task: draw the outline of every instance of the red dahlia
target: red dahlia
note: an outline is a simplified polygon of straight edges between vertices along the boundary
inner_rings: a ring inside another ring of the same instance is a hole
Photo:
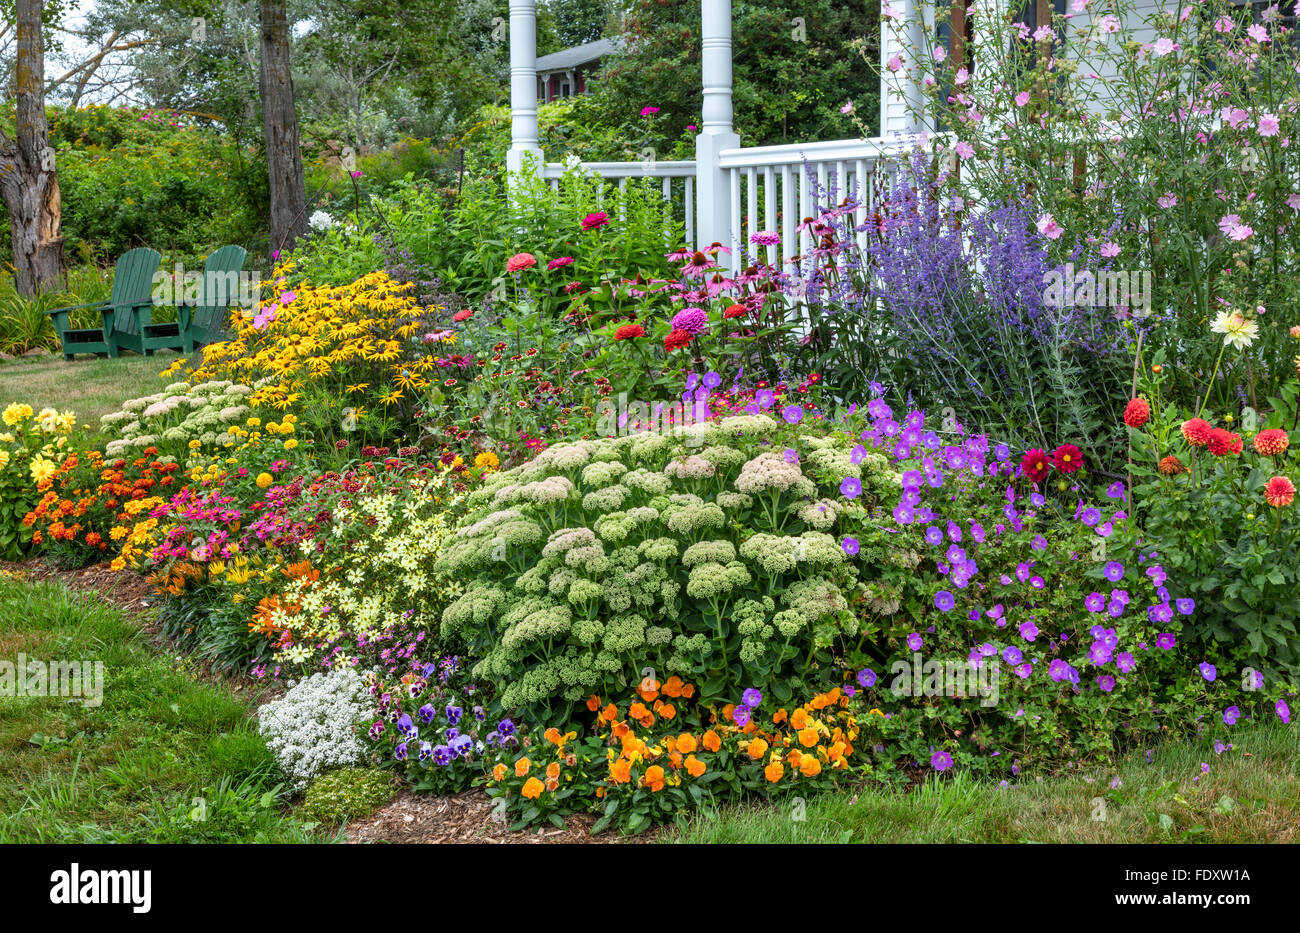
[[[1053,464],[1060,471],[1067,474],[1079,470],[1083,465],[1083,453],[1076,445],[1065,444],[1058,447],[1053,453]]]
[[[1044,451],[1037,449],[1031,449],[1022,457],[1021,468],[1022,474],[1033,483],[1041,483],[1047,476],[1051,468],[1051,462]]]
[[[1210,434],[1213,429],[1209,423],[1200,418],[1193,418],[1185,422],[1181,428],[1183,434],[1188,443],[1195,447],[1206,446],[1210,438]]]
[[[626,324],[618,328],[613,336],[615,340],[620,341],[645,336],[646,332],[642,326],[638,324]]]
[[[1209,452],[1215,456],[1236,455],[1241,453],[1243,446],[1240,435],[1218,428],[1213,428],[1210,432],[1207,443]]]
[[[693,339],[695,335],[690,331],[679,329],[671,331],[664,339],[664,347],[666,352],[670,352],[677,349],[687,346]]]
[[[1127,426],[1135,429],[1140,428],[1148,422],[1150,417],[1150,406],[1143,398],[1133,398],[1128,402],[1124,414],[1124,421]]]

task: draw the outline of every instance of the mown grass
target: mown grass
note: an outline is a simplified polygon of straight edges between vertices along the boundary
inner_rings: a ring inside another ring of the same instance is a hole
[[[960,774],[946,779],[932,779],[906,792],[863,788],[859,792],[819,795],[801,804],[791,801],[775,806],[731,807],[690,817],[661,840],[684,843],[794,843],[807,842],[930,843],[1161,843],[1165,842],[1294,843],[1300,839],[1300,731],[1277,722],[1242,728],[1234,737],[1233,748],[1217,756],[1210,741],[1174,741],[1155,749],[1149,764],[1145,752],[1123,759],[1112,772],[1028,781],[1006,787]]]
[[[60,584],[23,582],[0,575],[0,659],[15,663],[19,654],[44,661],[103,661],[104,671],[103,705],[90,706],[77,699],[0,696],[0,842],[313,842],[334,838],[286,810],[289,794],[271,754],[257,734],[250,704],[227,690],[172,667],[146,644],[138,624],[98,597],[75,594]]]
[[[160,391],[165,384],[157,375],[174,362],[177,355],[169,351],[161,351],[150,357],[128,355],[116,359],[80,357],[70,363],[59,356],[47,356],[0,362],[0,408],[12,402],[25,402],[37,410],[47,406],[76,412],[79,423],[97,431],[100,416],[118,409],[124,400]]]

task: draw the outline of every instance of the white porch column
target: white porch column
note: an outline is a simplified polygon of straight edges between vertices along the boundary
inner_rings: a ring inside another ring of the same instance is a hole
[[[926,31],[932,31],[932,6],[922,0],[904,0],[903,13],[907,31],[907,43],[904,51],[905,77],[902,83],[904,99],[908,109],[906,117],[906,132],[919,133],[927,128],[925,120],[919,115],[924,113],[925,99],[921,85],[922,71],[931,67],[931,63],[923,61]]]
[[[702,0],[702,29],[701,33],[703,89],[702,126],[696,141],[696,161],[697,175],[696,196],[697,248],[706,247],[714,241],[730,246],[732,236],[740,233],[730,229],[730,194],[727,172],[718,166],[718,153],[722,150],[740,147],[740,138],[733,128],[731,14],[731,0]]]
[[[507,168],[512,173],[518,173],[524,167],[528,154],[532,155],[536,168],[540,169],[543,157],[539,142],[537,107],[536,42],[536,17],[535,0],[509,0],[509,32],[511,71],[511,147],[507,154]]]

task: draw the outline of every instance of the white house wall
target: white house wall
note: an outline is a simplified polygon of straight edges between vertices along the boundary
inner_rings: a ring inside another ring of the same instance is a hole
[[[887,62],[896,54],[908,60],[907,39],[901,33],[898,21],[891,22],[881,15],[881,136],[887,139],[909,132],[914,128],[906,103],[901,72],[897,74],[888,71]],[[998,53],[990,45],[994,40],[983,24],[996,21],[1012,0],[986,0],[972,3],[973,39],[976,80],[981,75],[981,62],[987,62]],[[1152,42],[1156,37],[1155,30],[1145,21],[1160,8],[1159,0],[1136,0],[1124,19],[1134,38],[1141,42]],[[1116,77],[1114,64],[1099,60],[1083,62],[1081,73],[1095,72],[1105,79]],[[1071,16],[1068,27],[1070,31],[1091,26],[1092,18],[1088,10]],[[882,0],[881,10],[891,6],[910,18],[912,4],[903,0]],[[927,8],[927,27],[933,31],[934,5]]]

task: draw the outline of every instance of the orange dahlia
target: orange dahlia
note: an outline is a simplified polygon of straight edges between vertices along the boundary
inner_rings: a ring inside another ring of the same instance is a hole
[[[1177,456],[1169,455],[1160,460],[1158,466],[1158,470],[1162,475],[1171,476],[1188,472],[1188,469]]]
[[[1291,505],[1294,499],[1296,491],[1295,486],[1290,479],[1284,476],[1276,476],[1267,482],[1264,492],[1266,500],[1271,507],[1279,508]]]
[[[1280,429],[1267,429],[1257,434],[1253,442],[1255,450],[1261,454],[1268,456],[1279,456],[1289,448],[1289,438],[1286,432]]]

